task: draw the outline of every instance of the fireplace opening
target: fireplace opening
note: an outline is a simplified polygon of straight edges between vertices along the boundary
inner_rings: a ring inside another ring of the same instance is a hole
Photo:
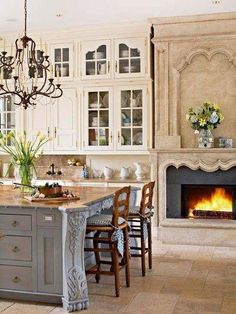
[[[182,185],[181,188],[182,217],[192,219],[236,219],[235,209],[236,205],[236,186],[202,185],[198,185]]]

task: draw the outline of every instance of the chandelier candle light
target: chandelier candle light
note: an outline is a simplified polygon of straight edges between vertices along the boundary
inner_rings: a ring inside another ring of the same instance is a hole
[[[6,51],[5,46],[5,39],[3,50],[0,54],[0,96],[11,94],[10,95],[14,96],[14,104],[22,107],[26,109],[30,106],[36,106],[35,102],[38,96],[43,96],[51,98],[58,98],[62,96],[63,92],[61,88],[61,84],[59,82],[59,68],[56,69],[57,80],[56,84],[54,83],[53,68],[49,61],[49,58],[46,47],[45,52],[42,50],[42,46],[40,43],[40,49],[36,49],[36,44],[34,40],[27,36],[27,0],[24,1],[25,19],[25,23],[24,36],[15,40],[15,56],[12,55],[12,48],[9,56]],[[39,83],[38,77],[42,78]]]

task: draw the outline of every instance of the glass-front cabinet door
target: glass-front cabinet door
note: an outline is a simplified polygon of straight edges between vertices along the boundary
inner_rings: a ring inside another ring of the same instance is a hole
[[[121,39],[115,41],[115,77],[132,77],[145,76],[145,38],[139,38],[137,39],[131,39],[119,40]]]
[[[57,82],[59,76],[60,79],[72,79],[73,77],[73,44],[66,44],[61,46],[57,45],[53,45],[52,48],[51,55],[50,55],[53,61],[53,64],[54,76]]]
[[[85,119],[84,124],[85,126],[84,131],[85,137],[83,145],[85,150],[109,150],[113,149],[113,136],[112,132],[113,122],[112,116],[111,89],[107,88],[98,88],[96,89],[86,89],[84,92],[84,107],[85,113],[84,115]]]
[[[16,106],[14,105],[12,97],[9,95],[5,96],[0,97],[0,132],[5,135],[6,135],[11,131],[15,131],[16,129]]]
[[[117,140],[117,148],[120,150],[142,150],[146,148],[146,128],[147,130],[146,118],[147,98],[145,92],[147,88],[137,86],[133,87],[119,88],[118,90],[119,112],[118,124],[117,131],[118,129]]]
[[[97,78],[98,79],[110,78],[110,40],[105,41],[86,41],[81,44],[81,60],[82,78],[91,79]]]

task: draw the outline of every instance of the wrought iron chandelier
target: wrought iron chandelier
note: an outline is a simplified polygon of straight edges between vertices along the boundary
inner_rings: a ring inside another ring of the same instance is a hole
[[[25,21],[24,36],[15,40],[15,55],[8,55],[4,48],[0,55],[0,96],[11,94],[14,98],[14,104],[22,107],[26,109],[30,106],[36,106],[36,100],[39,96],[43,96],[51,98],[58,98],[62,96],[63,92],[61,88],[61,84],[59,82],[59,70],[56,68],[57,82],[54,83],[53,67],[50,63],[48,54],[42,50],[42,46],[40,49],[36,49],[36,44],[34,40],[27,36],[27,0],[25,0],[24,5]]]

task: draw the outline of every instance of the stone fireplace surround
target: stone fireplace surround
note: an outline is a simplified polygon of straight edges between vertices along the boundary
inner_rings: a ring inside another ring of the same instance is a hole
[[[226,171],[236,166],[236,149],[226,149],[224,150],[215,148],[217,149],[184,149],[152,150],[151,155],[153,167],[152,172],[157,174],[155,179],[158,183],[158,192],[156,204],[158,220],[158,237],[163,243],[182,244],[204,245],[221,246],[236,246],[236,220],[216,220],[206,219],[196,220],[185,219],[167,218],[166,207],[167,209],[167,171],[168,167],[173,166],[177,168],[184,166],[194,170],[200,169],[209,173],[213,173],[218,170]]]
[[[207,172],[213,172],[219,169],[223,171],[236,166],[236,149],[202,149],[196,148],[194,133],[191,129],[185,118],[188,108],[201,105],[206,99],[221,104],[221,108],[225,118],[224,124],[214,131],[215,137],[222,136],[232,137],[236,145],[236,27],[236,12],[228,13],[151,19],[154,29],[154,35],[153,42],[154,46],[155,78],[155,104],[154,108],[155,126],[155,148],[150,151],[152,170],[152,178],[157,181],[156,214],[156,221],[158,228],[158,237],[165,243],[222,246],[236,246],[236,220],[213,220],[205,219],[197,220],[166,218],[166,171],[169,166],[179,167],[184,166],[194,170],[200,169]]]

